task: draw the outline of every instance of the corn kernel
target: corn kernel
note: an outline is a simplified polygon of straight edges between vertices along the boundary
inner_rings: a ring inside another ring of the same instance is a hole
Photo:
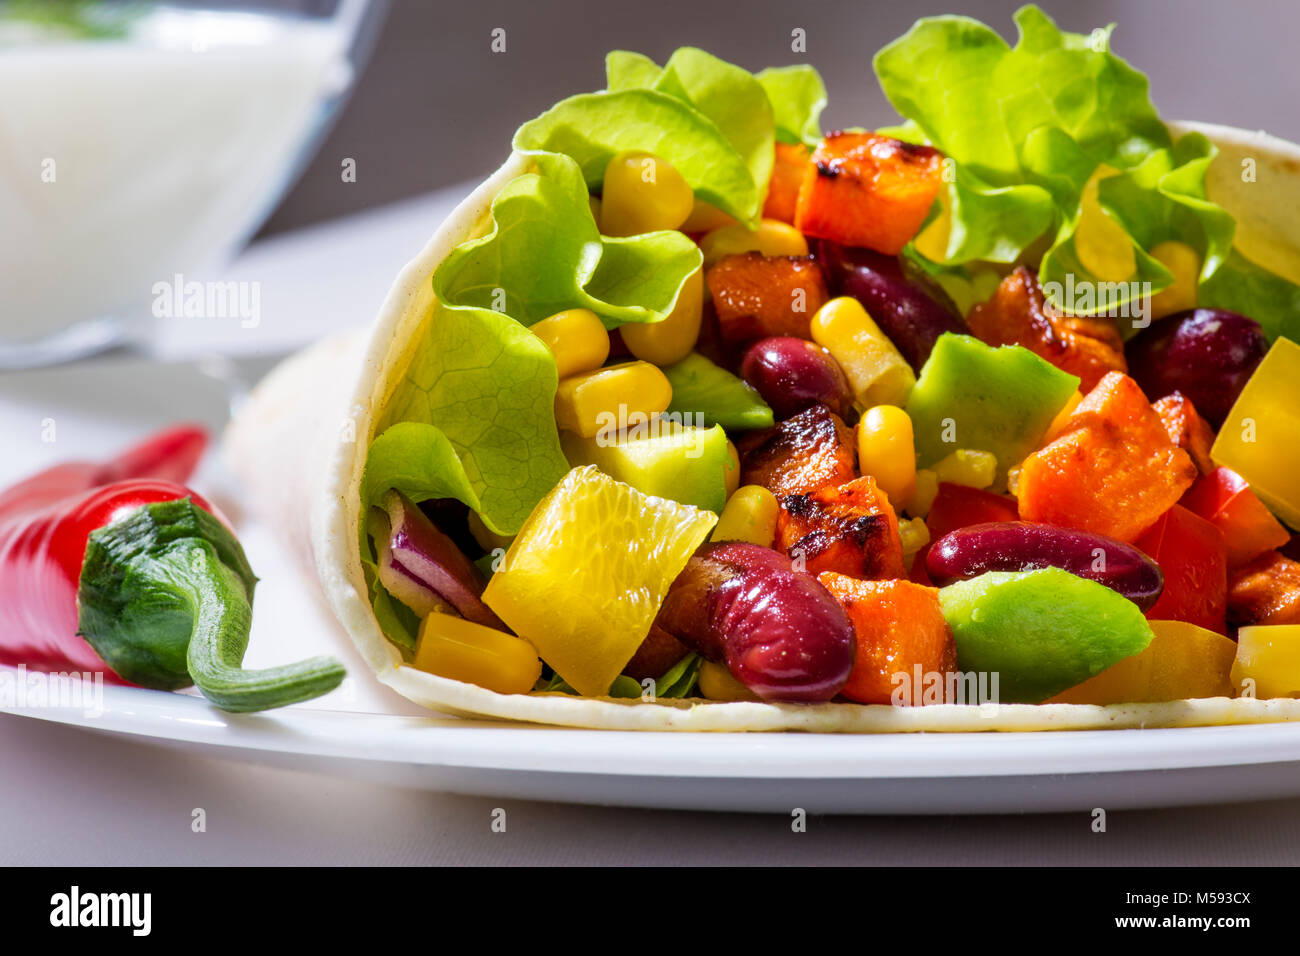
[[[710,700],[724,702],[759,701],[759,697],[733,676],[725,664],[706,660],[701,664],[698,680],[698,690],[703,697]]]
[[[1040,447],[1047,445],[1063,434],[1073,413],[1083,399],[1082,391],[1076,390],[1056,415],[1052,421],[1040,442]]]
[[[1117,282],[1127,280],[1135,273],[1137,266],[1132,240],[1121,224],[1109,215],[1099,203],[1099,183],[1101,179],[1120,174],[1121,171],[1102,163],[1085,185],[1081,197],[1079,217],[1073,237],[1074,250],[1081,264],[1099,280]]]
[[[737,220],[709,203],[696,199],[691,213],[686,220],[680,227],[681,231],[692,234],[698,234],[707,233],[724,226],[736,224]]]
[[[987,451],[959,449],[951,453],[932,467],[939,482],[946,482],[981,489],[987,488],[993,483],[997,469],[997,457]]]
[[[768,489],[755,485],[747,485],[737,490],[729,499],[711,536],[712,541],[738,541],[770,547],[775,538],[779,505],[775,496]]]
[[[1018,498],[1019,492],[1019,484],[1021,473],[1021,465],[1016,465],[1008,470],[1007,479],[1008,492],[1014,497]]]
[[[671,402],[672,389],[667,377],[654,365],[640,360],[570,376],[560,381],[555,398],[555,415],[560,427],[587,437],[595,437],[598,433],[617,430],[643,416],[649,418],[666,411]]]
[[[868,410],[857,426],[857,439],[859,466],[862,474],[872,476],[891,501],[900,505],[911,498],[916,482],[916,457],[911,419],[903,409],[890,405],[878,405]]]
[[[598,226],[601,221],[601,199],[597,196],[589,196],[589,207],[593,219]]]
[[[647,152],[629,151],[614,155],[606,165],[601,201],[601,232],[610,236],[631,236],[653,231],[678,229],[686,220],[694,207],[694,192],[678,171],[668,163]]]
[[[1151,301],[1151,318],[1159,318],[1196,307],[1201,263],[1198,252],[1184,243],[1176,241],[1167,241],[1158,244],[1150,250],[1150,255],[1167,268],[1174,276],[1172,284],[1154,296]]]
[[[530,692],[541,674],[542,664],[533,646],[520,638],[458,617],[435,613],[425,617],[421,624],[414,662],[416,668],[438,676],[473,684],[502,694],[522,694]]]
[[[899,521],[899,528],[905,566],[910,566],[913,558],[930,540],[930,533],[924,518],[915,517],[908,520]]]
[[[949,190],[946,185],[939,190],[937,197],[940,203],[940,213],[920,233],[914,240],[915,249],[933,262],[942,262],[946,260],[952,225],[951,202]]]
[[[662,366],[672,365],[686,357],[693,350],[700,333],[703,310],[703,267],[690,274],[682,284],[676,303],[670,313],[662,321],[651,323],[629,323],[620,327],[623,341],[635,357]]]
[[[514,540],[513,536],[502,535],[492,531],[485,525],[478,513],[471,510],[468,515],[467,522],[470,533],[481,547],[490,552],[499,548],[507,551]]]
[[[739,488],[740,476],[741,471],[738,451],[734,443],[727,441],[727,459],[724,469],[724,487],[726,495],[729,499]]]
[[[829,351],[845,373],[860,408],[865,410],[880,404],[904,406],[916,381],[912,369],[893,344],[857,300],[843,295],[826,302],[812,318],[811,333],[814,340]]]
[[[533,324],[529,329],[545,343],[555,357],[558,377],[563,379],[578,373],[600,368],[607,358],[610,350],[610,338],[599,317],[591,310],[579,308],[563,311]]]
[[[702,237],[700,244],[706,266],[728,256],[756,250],[765,256],[805,256],[809,254],[807,240],[795,227],[775,219],[762,219],[757,230],[751,230],[738,223],[714,229]]]
[[[927,516],[937,495],[939,479],[936,473],[930,469],[917,469],[915,488],[910,499],[906,502],[904,510],[910,515],[923,518]]]

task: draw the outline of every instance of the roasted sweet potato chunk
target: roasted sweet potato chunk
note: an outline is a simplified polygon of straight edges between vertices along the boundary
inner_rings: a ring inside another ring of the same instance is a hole
[[[822,573],[818,579],[842,605],[853,624],[857,638],[855,666],[840,694],[849,699],[863,704],[922,704],[923,688],[914,680],[918,666],[923,675],[954,673],[957,669],[955,645],[938,598],[938,590],[904,580],[864,581],[833,573]]]
[[[781,496],[777,525],[777,546],[796,561],[802,558],[809,573],[836,572],[860,579],[900,579],[906,575],[897,518],[886,494],[877,487],[872,477],[866,476],[837,486],[825,487],[810,493]]]
[[[822,272],[811,256],[764,256],[756,251],[724,257],[707,270],[706,279],[723,338],[731,344],[769,336],[791,336],[811,339],[811,318],[829,297]]]
[[[793,224],[795,219],[798,195],[805,173],[811,162],[811,152],[806,145],[777,142],[775,146],[775,161],[763,210],[763,217]]]
[[[778,496],[810,493],[827,486],[835,486],[854,480],[856,473],[853,434],[843,421],[823,405],[816,405],[770,429],[748,434],[739,440],[742,463],[741,484],[756,484],[768,489]]]
[[[1187,453],[1172,443],[1160,419],[1135,381],[1119,372],[1109,372],[1081,402],[1057,439],[1027,457],[1022,464],[1018,486],[1019,510],[1022,519],[1101,533],[1130,543],[1159,519],[1196,480],[1197,470]]]
[[[1214,471],[1216,467],[1209,455],[1216,435],[1209,425],[1198,413],[1190,400],[1179,391],[1175,391],[1155,402],[1152,406],[1160,418],[1174,444],[1186,451],[1203,475]]]
[[[1241,626],[1254,625],[1300,625],[1300,562],[1293,561],[1276,551],[1270,551],[1232,572],[1229,577],[1228,598],[1228,617],[1231,623]]]
[[[1004,279],[990,299],[974,307],[966,319],[971,331],[985,343],[996,346],[1015,344],[1030,350],[1055,366],[1080,378],[1082,391],[1088,392],[1110,371],[1127,372],[1122,339],[1113,319],[1058,315],[1046,306],[1044,294],[1035,275],[1024,266],[1019,266]]]
[[[851,246],[866,247],[888,255],[897,255],[916,234],[932,206],[941,185],[942,153],[931,147],[913,145],[874,133],[833,132],[827,135],[814,152],[800,187],[794,224],[804,234]]]

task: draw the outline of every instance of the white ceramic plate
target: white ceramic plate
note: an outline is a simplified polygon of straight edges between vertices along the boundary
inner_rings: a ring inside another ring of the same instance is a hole
[[[265,528],[244,522],[240,536],[260,577],[248,664],[260,666],[324,651],[341,655],[353,676],[337,692],[316,701],[260,715],[225,715],[196,696],[105,686],[101,708],[25,706],[19,700],[0,702],[0,710],[220,756],[440,790],[515,798],[656,807],[785,812],[964,813],[1077,810],[1187,804],[1300,795],[1300,724],[1134,731],[875,736],[787,734],[629,734],[512,725],[433,717],[373,681],[277,541]],[[228,363],[159,365],[133,358],[0,376],[0,486],[56,460],[106,454],[164,422],[185,418],[219,427],[227,415],[229,377]],[[237,517],[239,499],[210,465],[194,482]],[[56,441],[41,441],[53,420]]]

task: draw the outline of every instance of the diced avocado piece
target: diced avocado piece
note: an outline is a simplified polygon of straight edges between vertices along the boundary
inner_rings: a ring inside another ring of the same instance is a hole
[[[919,466],[930,466],[959,448],[988,451],[997,457],[996,488],[1004,485],[1007,472],[1033,451],[1056,415],[1079,386],[1080,379],[1061,370],[1019,345],[992,347],[971,336],[949,333],[940,336],[905,407],[912,421]]]
[[[572,466],[594,465],[607,475],[634,487],[641,492],[720,513],[726,501],[725,473],[729,458],[727,437],[723,427],[701,428],[654,422],[655,431],[638,437],[638,428],[616,441],[600,436],[588,438],[562,431],[561,442],[564,453]]]
[[[964,672],[998,674],[998,699],[1005,703],[1036,703],[1087,680],[1122,659],[1144,651],[1153,636],[1150,626],[1135,604],[1109,588],[1055,567],[1021,572],[990,572],[940,589],[940,601],[955,641],[959,668]]]
[[[774,423],[773,412],[756,390],[739,378],[713,363],[697,352],[693,352],[684,359],[662,369],[672,386],[673,394],[669,412],[700,414],[704,425],[720,425],[729,431],[772,427]]]

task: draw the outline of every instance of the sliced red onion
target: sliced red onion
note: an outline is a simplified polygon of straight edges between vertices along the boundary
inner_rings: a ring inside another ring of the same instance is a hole
[[[416,505],[397,491],[388,491],[382,502],[387,521],[377,519],[373,525],[378,556],[378,573],[380,581],[390,594],[422,618],[432,612],[445,612],[448,604],[469,621],[507,631],[505,624],[480,600],[486,581],[479,569],[460,551],[449,537],[440,531]]]

